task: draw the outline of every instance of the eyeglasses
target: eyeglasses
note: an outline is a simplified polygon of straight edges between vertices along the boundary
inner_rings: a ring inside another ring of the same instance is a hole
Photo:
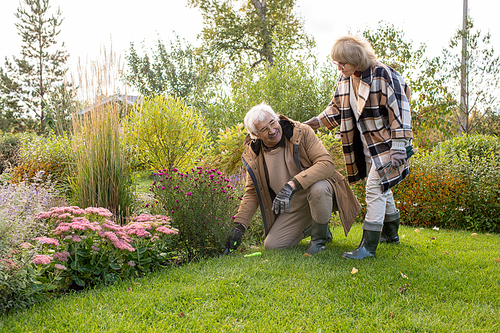
[[[345,63],[339,62],[333,61],[332,62],[336,67],[337,65],[340,70],[344,70],[345,69],[345,65],[348,63]]]
[[[277,124],[277,120],[276,119],[272,119],[269,123],[269,127],[265,127],[263,128],[259,131],[259,135],[263,135],[270,131],[272,127],[273,127]]]

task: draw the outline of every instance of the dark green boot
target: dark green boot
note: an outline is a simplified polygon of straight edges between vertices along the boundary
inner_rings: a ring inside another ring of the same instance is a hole
[[[380,238],[380,243],[395,243],[395,244],[399,243],[399,239],[398,232],[400,221],[400,214],[399,209],[396,213],[390,214],[385,215],[383,227]]]
[[[358,248],[350,252],[344,252],[342,255],[343,258],[350,259],[355,259],[359,260],[371,257],[375,257],[376,250],[378,245],[381,233],[380,231],[363,230],[363,236]]]
[[[319,224],[313,221],[311,227],[311,239],[310,244],[306,252],[307,254],[312,255],[325,249],[327,242],[332,240],[332,235],[329,229],[328,223],[324,224]]]

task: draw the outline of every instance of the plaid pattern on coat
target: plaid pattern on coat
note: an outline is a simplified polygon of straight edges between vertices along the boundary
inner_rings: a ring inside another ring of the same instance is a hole
[[[350,104],[350,78],[341,76],[333,99],[328,106],[318,117],[323,124],[330,130],[340,125],[341,139],[349,183],[353,184],[366,178],[368,173],[360,135],[364,137],[370,154],[377,170],[380,169],[390,161],[390,151],[392,144],[392,139],[409,139],[413,137],[411,124],[410,95],[410,88],[399,74],[394,69],[380,63],[362,72],[358,94],[358,109],[360,113],[359,120],[357,121]],[[403,180],[409,173],[410,164],[407,160],[406,164],[394,170],[385,180],[381,182],[382,192],[385,192]],[[356,122],[359,122],[359,129]]]

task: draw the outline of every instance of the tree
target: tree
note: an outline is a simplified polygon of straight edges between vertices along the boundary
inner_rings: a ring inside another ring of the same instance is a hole
[[[226,56],[231,63],[247,63],[253,67],[263,62],[273,67],[275,54],[274,48],[276,41],[275,37],[280,36],[282,42],[286,43],[297,49],[312,46],[315,42],[304,31],[302,22],[293,11],[296,0],[194,0],[189,0],[187,4],[201,9],[204,22],[204,27],[201,35],[205,46],[214,57]]]
[[[500,58],[495,56],[490,33],[482,35],[480,30],[473,32],[473,22],[471,18],[466,18],[465,30],[457,30],[456,34],[451,38],[448,48],[443,48],[442,57],[433,59],[427,63],[427,73],[436,73],[439,77],[439,84],[449,100],[448,107],[455,115],[455,119],[461,133],[468,134],[475,131],[484,132],[479,126],[485,123],[484,118],[490,116],[495,116],[495,111],[498,107],[498,97],[500,89]],[[464,75],[465,83],[465,104],[459,105],[462,75]],[[465,51],[462,51],[461,42],[464,36],[467,42]],[[461,62],[462,52],[465,57],[465,65]]]
[[[40,131],[44,131],[44,123],[48,105],[48,97],[58,85],[62,84],[67,69],[65,65],[68,55],[65,50],[56,48],[57,43],[56,38],[60,32],[59,28],[62,22],[61,13],[59,9],[49,17],[49,0],[24,0],[18,9],[16,15],[20,22],[15,24],[22,39],[21,58],[14,57],[10,62],[6,57],[5,67],[0,76],[1,94],[10,96],[9,104],[18,114],[24,114],[34,113],[40,122]]]
[[[432,70],[421,71],[430,63],[424,56],[426,46],[423,42],[415,48],[413,41],[406,38],[404,31],[392,25],[381,20],[376,30],[367,29],[362,32],[363,36],[370,42],[379,60],[383,63],[396,69],[402,76],[411,88],[412,96],[411,100],[413,129],[415,133],[415,140],[418,146],[426,146],[453,132],[452,127],[449,108],[451,97],[443,87],[441,79],[436,71],[437,66],[432,66]]]
[[[176,36],[176,39],[171,41],[168,50],[162,40],[158,40],[156,44],[156,49],[151,49],[151,55],[144,49],[144,56],[139,55],[135,47],[134,43],[131,43],[129,53],[126,57],[128,64],[128,71],[126,74],[127,81],[133,86],[144,96],[167,95],[194,101],[199,100],[210,84],[214,82],[215,78],[212,74],[216,72],[212,67],[218,64],[208,64],[205,57],[201,54],[190,44]]]

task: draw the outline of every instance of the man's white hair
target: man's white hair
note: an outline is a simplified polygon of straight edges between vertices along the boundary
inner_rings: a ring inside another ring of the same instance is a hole
[[[255,125],[256,122],[263,121],[267,114],[271,115],[274,119],[278,120],[278,117],[274,111],[269,105],[263,102],[255,106],[250,109],[245,116],[244,121],[245,127],[247,131],[252,139],[256,139],[258,134]]]

